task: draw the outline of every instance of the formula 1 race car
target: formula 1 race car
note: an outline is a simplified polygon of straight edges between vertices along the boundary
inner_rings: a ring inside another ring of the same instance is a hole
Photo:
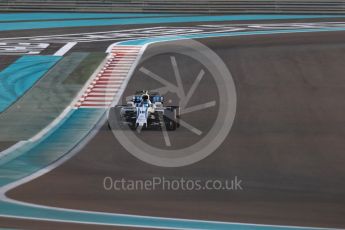
[[[127,125],[132,129],[143,129],[160,128],[168,130],[175,130],[179,125],[180,110],[178,106],[163,106],[163,97],[158,94],[154,92],[150,92],[143,90],[144,91],[139,91],[133,96],[132,100],[128,101],[126,105],[115,106],[110,112],[115,114],[120,123],[121,126]]]

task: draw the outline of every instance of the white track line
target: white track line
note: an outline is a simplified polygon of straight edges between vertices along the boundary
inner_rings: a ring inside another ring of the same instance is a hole
[[[77,42],[70,42],[68,43],[58,50],[54,55],[55,56],[63,56],[65,54],[77,44]]]

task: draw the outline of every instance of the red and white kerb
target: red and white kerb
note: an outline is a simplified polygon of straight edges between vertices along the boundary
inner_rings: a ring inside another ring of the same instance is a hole
[[[141,46],[114,46],[112,50],[111,54],[106,63],[101,70],[91,82],[87,88],[84,93],[74,107],[81,108],[106,108],[110,106],[115,96],[119,90],[123,82],[128,76],[130,69],[137,57],[139,53]]]

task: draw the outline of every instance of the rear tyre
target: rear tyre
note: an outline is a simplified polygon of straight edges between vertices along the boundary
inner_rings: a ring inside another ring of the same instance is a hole
[[[176,107],[168,107],[164,112],[164,120],[166,128],[166,129],[170,131],[175,130],[178,126],[178,122],[177,113],[178,111]]]
[[[166,129],[170,131],[176,130],[177,126],[177,123],[174,121],[169,119],[168,118],[165,122]]]

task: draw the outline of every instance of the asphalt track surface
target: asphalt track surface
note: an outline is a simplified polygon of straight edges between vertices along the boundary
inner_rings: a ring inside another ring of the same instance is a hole
[[[239,98],[237,117],[233,128],[226,142],[211,156],[198,164],[178,169],[164,169],[148,165],[137,160],[124,150],[105,127],[93,141],[77,156],[58,169],[10,193],[11,197],[32,202],[66,207],[105,211],[203,219],[237,221],[257,223],[344,227],[343,217],[344,213],[344,187],[342,183],[344,177],[341,133],[342,111],[342,69],[344,57],[343,32],[299,34],[200,40],[219,54],[228,66],[234,77]],[[206,192],[139,192],[135,193],[106,191],[102,188],[102,179],[106,176],[133,178],[149,178],[158,174],[171,178],[185,177],[190,178],[208,177],[217,178],[228,178],[237,175],[245,182],[245,190],[238,193]],[[18,36],[22,33],[38,34],[75,32],[80,29],[62,29],[19,31],[14,35]],[[109,42],[103,43],[79,44],[73,51],[86,50],[103,51]],[[139,87],[146,87],[146,80],[138,80],[142,74],[137,71],[125,94],[130,94]],[[28,222],[21,220],[2,219],[10,226],[23,226]],[[162,57],[147,64],[148,67],[163,66],[168,63]],[[79,31],[101,30],[114,27],[99,27],[97,28],[83,28]],[[28,226],[44,228],[45,224],[32,221]],[[156,138],[159,133],[145,132],[146,138]],[[184,137],[189,134],[183,130],[178,130],[175,134]],[[190,66],[188,60],[182,60],[181,66]],[[199,117],[195,116],[190,119],[202,124]],[[60,226],[74,227],[75,225],[56,224]],[[5,37],[13,34],[0,33]],[[205,98],[205,94],[201,94],[199,98]]]
[[[345,57],[344,31],[327,33],[296,34],[247,37],[203,39],[199,40],[216,52],[224,61],[233,75],[238,96],[236,117],[233,127],[223,144],[210,156],[195,164],[180,168],[163,168],[149,165],[130,155],[117,141],[105,125],[90,143],[83,150],[70,160],[55,170],[29,183],[15,189],[8,194],[11,198],[36,203],[61,207],[122,213],[254,223],[345,228],[345,186],[343,182],[345,173],[343,152],[345,131],[342,127],[345,115],[345,106],[343,101],[344,87],[343,69]],[[243,180],[244,191],[129,191],[105,191],[102,184],[105,176],[116,178],[141,179],[149,179],[155,176],[163,176],[170,179],[177,179],[183,177],[189,179],[227,179],[237,176]],[[131,80],[124,94],[129,96],[135,90],[147,87],[148,81],[138,69]],[[143,66],[158,72],[166,72],[169,54],[148,60]],[[197,92],[194,103],[205,102],[205,98],[214,96],[204,92],[213,91],[212,80],[200,83],[201,90]],[[195,76],[200,66],[191,64],[189,59],[176,56],[177,60],[182,72]],[[35,228],[46,225],[33,221],[3,219],[5,226],[14,227],[22,226]],[[190,133],[183,127],[171,134],[181,145],[188,144],[178,141],[193,142]],[[205,130],[213,123],[204,116],[193,114],[188,119],[197,125],[202,124]],[[159,132],[148,131],[141,134],[148,141],[155,141],[160,136]],[[212,116],[213,110],[204,110],[202,114]],[[191,81],[184,82],[186,88],[190,87]],[[101,49],[102,45],[95,45],[93,49]],[[171,75],[162,75],[171,81]]]

